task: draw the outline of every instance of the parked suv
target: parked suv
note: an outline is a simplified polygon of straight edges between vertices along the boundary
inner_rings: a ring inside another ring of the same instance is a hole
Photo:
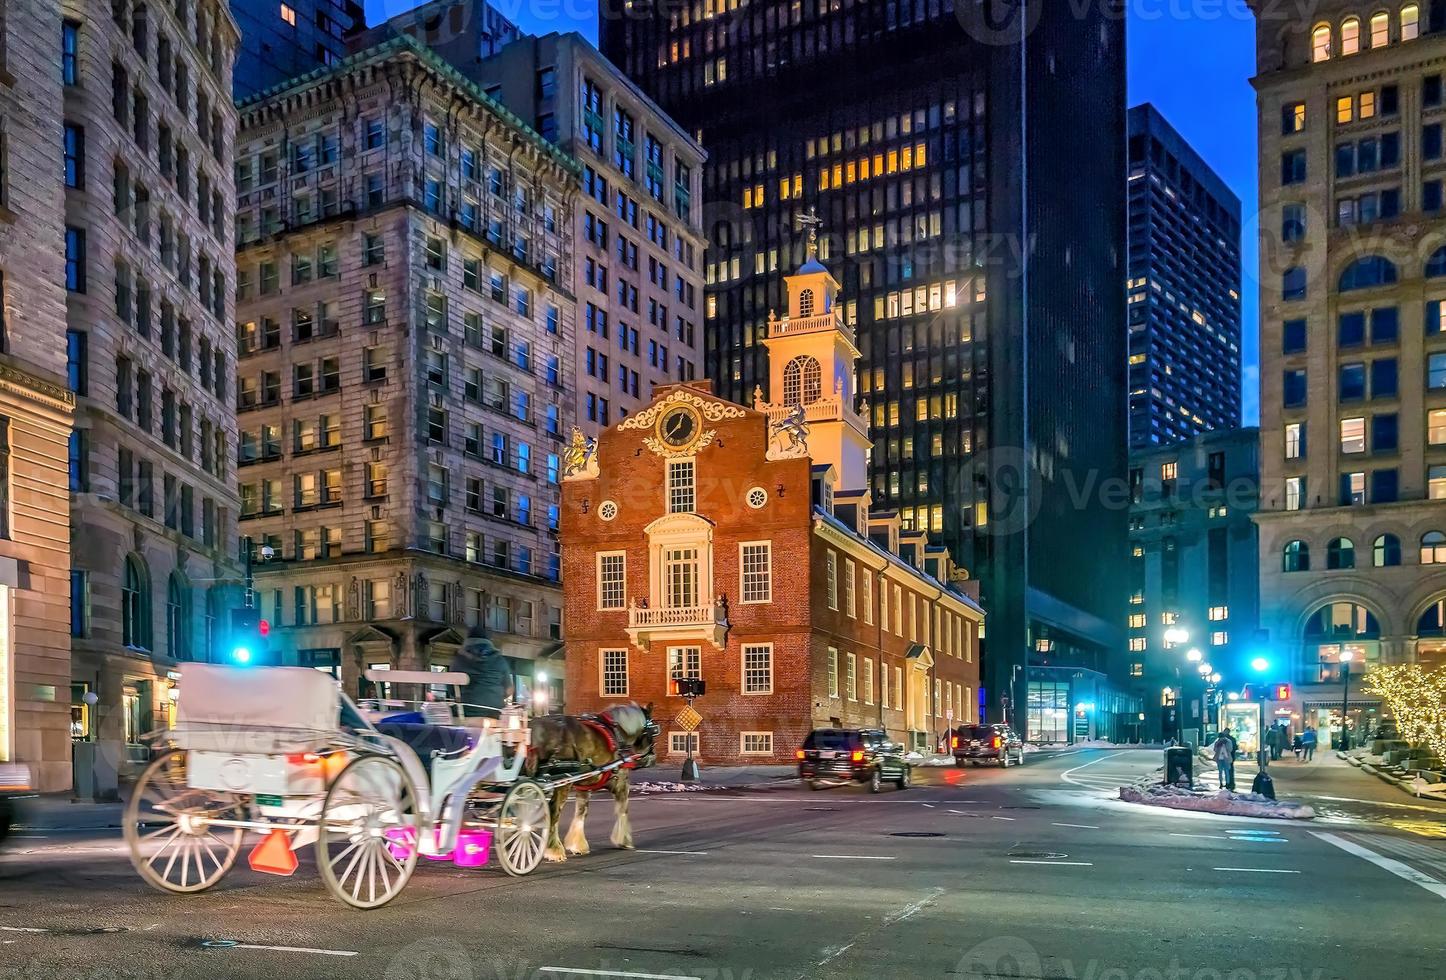
[[[1003,767],[1024,762],[1024,745],[1022,739],[1008,726],[1001,724],[963,725],[955,729],[951,738],[951,750],[957,766],[963,766],[966,761],[976,765],[983,761],[996,761]]]
[[[816,729],[807,736],[801,749],[796,752],[800,777],[814,790],[833,785],[855,782],[867,784],[872,792],[880,792],[884,782],[892,782],[900,789],[907,789],[911,782],[911,765],[905,760],[903,746],[891,741],[885,731],[873,729]]]

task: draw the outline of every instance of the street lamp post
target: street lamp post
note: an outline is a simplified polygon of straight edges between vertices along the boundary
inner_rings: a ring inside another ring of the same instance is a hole
[[[1261,683],[1257,698],[1258,709],[1257,738],[1257,752],[1259,769],[1263,772],[1268,768],[1268,753],[1265,747],[1264,738],[1266,693],[1265,686]],[[1258,674],[1263,676],[1270,667],[1270,663],[1265,657],[1255,657],[1251,663],[1252,669]]]
[[[1350,664],[1354,655],[1353,651],[1343,649],[1339,655],[1343,685],[1342,711],[1340,745],[1340,749],[1346,752],[1350,747],[1348,723]]]
[[[1200,663],[1197,668],[1201,681],[1200,722],[1200,745],[1204,744],[1206,733],[1206,704],[1208,693],[1209,679],[1213,672],[1212,666],[1208,663]]]

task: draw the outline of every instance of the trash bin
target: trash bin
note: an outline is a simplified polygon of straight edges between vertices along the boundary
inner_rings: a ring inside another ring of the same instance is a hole
[[[1193,785],[1193,754],[1191,748],[1184,746],[1176,746],[1165,749],[1164,782],[1168,784],[1174,784],[1182,781],[1187,785]]]

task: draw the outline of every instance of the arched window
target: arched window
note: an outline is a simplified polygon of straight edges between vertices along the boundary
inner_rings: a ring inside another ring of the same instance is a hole
[[[1364,606],[1350,601],[1335,601],[1322,606],[1313,613],[1306,623],[1304,641],[1305,667],[1309,668],[1311,661],[1316,664],[1315,681],[1323,683],[1338,683],[1341,679],[1341,654],[1348,652],[1353,656],[1353,670],[1358,668],[1363,673],[1380,659],[1380,628],[1376,616]]]
[[[1384,534],[1377,537],[1373,543],[1372,554],[1373,566],[1378,567],[1393,567],[1401,564],[1401,546],[1399,538],[1392,534]]]
[[[1395,265],[1383,256],[1375,255],[1360,258],[1353,262],[1342,271],[1337,288],[1342,292],[1391,284],[1397,282],[1397,270]]]
[[[1404,42],[1416,39],[1419,34],[1419,6],[1414,3],[1403,5],[1400,11],[1400,40]]]
[[[1307,639],[1333,638],[1358,639],[1379,639],[1380,629],[1375,615],[1364,606],[1348,601],[1335,601],[1320,607],[1308,620],[1305,631]]]
[[[1425,533],[1421,540],[1421,564],[1446,564],[1446,534],[1435,530]]]
[[[1327,569],[1350,569],[1355,567],[1354,544],[1349,538],[1339,537],[1329,541],[1327,555]]]
[[[1342,21],[1341,28],[1341,52],[1342,56],[1354,55],[1360,51],[1360,22],[1357,17],[1351,16]]]
[[[1423,273],[1426,278],[1436,278],[1446,276],[1446,245],[1432,252],[1425,265]]]
[[[1321,24],[1314,28],[1312,35],[1312,62],[1321,62],[1329,60],[1331,56],[1331,27],[1327,24]]]
[[[817,359],[807,355],[801,355],[794,358],[785,366],[783,384],[783,396],[784,404],[789,406],[808,405],[818,401],[822,393],[821,368]]]
[[[1307,273],[1303,267],[1291,267],[1282,274],[1282,298],[1287,301],[1304,299],[1307,291]]]
[[[132,648],[149,650],[151,646],[151,637],[149,577],[142,558],[136,555],[128,555],[125,560],[122,596],[122,609],[123,645]]]
[[[799,295],[799,317],[806,317],[812,316],[814,312],[814,294],[812,289],[803,289]]]
[[[1309,571],[1310,565],[1309,547],[1307,543],[1301,540],[1293,540],[1287,543],[1283,551],[1283,572],[1300,572]]]
[[[1389,30],[1390,18],[1387,12],[1382,11],[1373,15],[1370,22],[1370,44],[1372,48],[1383,48],[1389,45]]]
[[[193,659],[190,631],[190,616],[189,587],[176,571],[168,577],[167,590],[166,619],[166,654],[176,660]]]
[[[1421,614],[1416,625],[1417,636],[1428,637],[1441,637],[1446,636],[1446,598],[1438,598]]]
[[[221,588],[216,585],[207,590],[203,623],[203,644],[201,648],[206,659],[213,661],[217,660],[217,645],[220,638],[219,625],[225,612],[225,597]]]

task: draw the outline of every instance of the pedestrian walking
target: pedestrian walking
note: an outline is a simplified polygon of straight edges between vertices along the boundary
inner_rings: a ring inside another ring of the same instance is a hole
[[[1217,766],[1220,788],[1225,789],[1233,788],[1234,782],[1233,768],[1235,743],[1227,731],[1222,731],[1210,747],[1211,755]]]
[[[1293,736],[1292,743],[1292,749],[1298,761],[1301,759],[1303,750],[1303,734],[1297,733]]]
[[[1312,760],[1317,743],[1317,734],[1314,728],[1307,727],[1302,735],[1302,746],[1304,761],[1308,762]]]
[[[1278,758],[1277,751],[1280,735],[1277,725],[1273,724],[1266,729],[1264,736],[1264,745],[1269,758],[1272,760]]]

